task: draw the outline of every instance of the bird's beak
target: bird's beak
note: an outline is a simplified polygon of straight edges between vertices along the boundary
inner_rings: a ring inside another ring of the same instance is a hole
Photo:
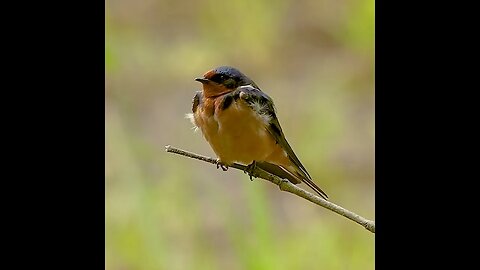
[[[195,78],[195,81],[201,82],[203,84],[208,83],[211,81],[209,79],[201,78]]]

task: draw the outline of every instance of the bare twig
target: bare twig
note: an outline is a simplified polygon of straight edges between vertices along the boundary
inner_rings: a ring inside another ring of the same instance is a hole
[[[326,208],[355,222],[361,225],[371,232],[375,234],[375,222],[364,218],[354,213],[320,197],[308,192],[286,180],[282,179],[259,168],[255,167],[253,174],[254,177],[258,177],[278,185],[281,190],[292,193],[325,208]],[[167,145],[165,148],[167,152],[173,153],[200,160],[217,165],[217,160],[212,158],[203,156],[183,150]],[[234,168],[246,172],[247,166],[236,163],[230,166],[230,168]]]

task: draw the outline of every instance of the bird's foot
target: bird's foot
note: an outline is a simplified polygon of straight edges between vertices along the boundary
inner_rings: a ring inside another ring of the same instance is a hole
[[[285,179],[281,179],[280,183],[278,185],[280,190],[284,191],[286,190],[284,184],[291,182]]]
[[[221,162],[219,158],[217,158],[216,163],[217,169],[221,168],[223,171],[227,171],[229,167]]]
[[[248,165],[246,170],[244,172],[248,174],[250,178],[250,179],[252,182],[254,177],[255,178],[258,176],[255,174],[256,166],[256,161],[253,161],[252,163]]]

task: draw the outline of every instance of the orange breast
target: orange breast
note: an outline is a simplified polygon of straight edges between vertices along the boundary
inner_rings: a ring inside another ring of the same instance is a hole
[[[264,161],[275,152],[278,152],[279,148],[273,138],[266,129],[264,120],[259,116],[240,99],[234,102],[225,110],[220,109],[221,98],[213,99],[205,98],[202,108],[199,108],[195,114],[195,120],[198,127],[200,127],[204,136],[211,146],[214,151],[223,163],[230,164],[234,162],[239,162],[247,165],[255,161]]]

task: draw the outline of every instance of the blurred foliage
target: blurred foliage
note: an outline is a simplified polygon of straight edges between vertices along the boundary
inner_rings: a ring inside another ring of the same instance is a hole
[[[215,156],[200,133],[194,133],[184,115],[191,111],[191,101],[195,91],[201,88],[194,78],[219,65],[231,65],[238,68],[254,80],[275,101],[280,121],[288,140],[319,186],[326,191],[332,201],[369,219],[374,219],[374,0],[297,0],[189,1],[175,0],[108,0],[106,4],[106,35],[105,58],[106,86],[106,269],[374,269],[374,235],[351,221],[287,193],[263,180],[250,181],[245,174],[232,170],[224,172],[204,163],[165,153],[163,147],[168,144],[206,155]]]

